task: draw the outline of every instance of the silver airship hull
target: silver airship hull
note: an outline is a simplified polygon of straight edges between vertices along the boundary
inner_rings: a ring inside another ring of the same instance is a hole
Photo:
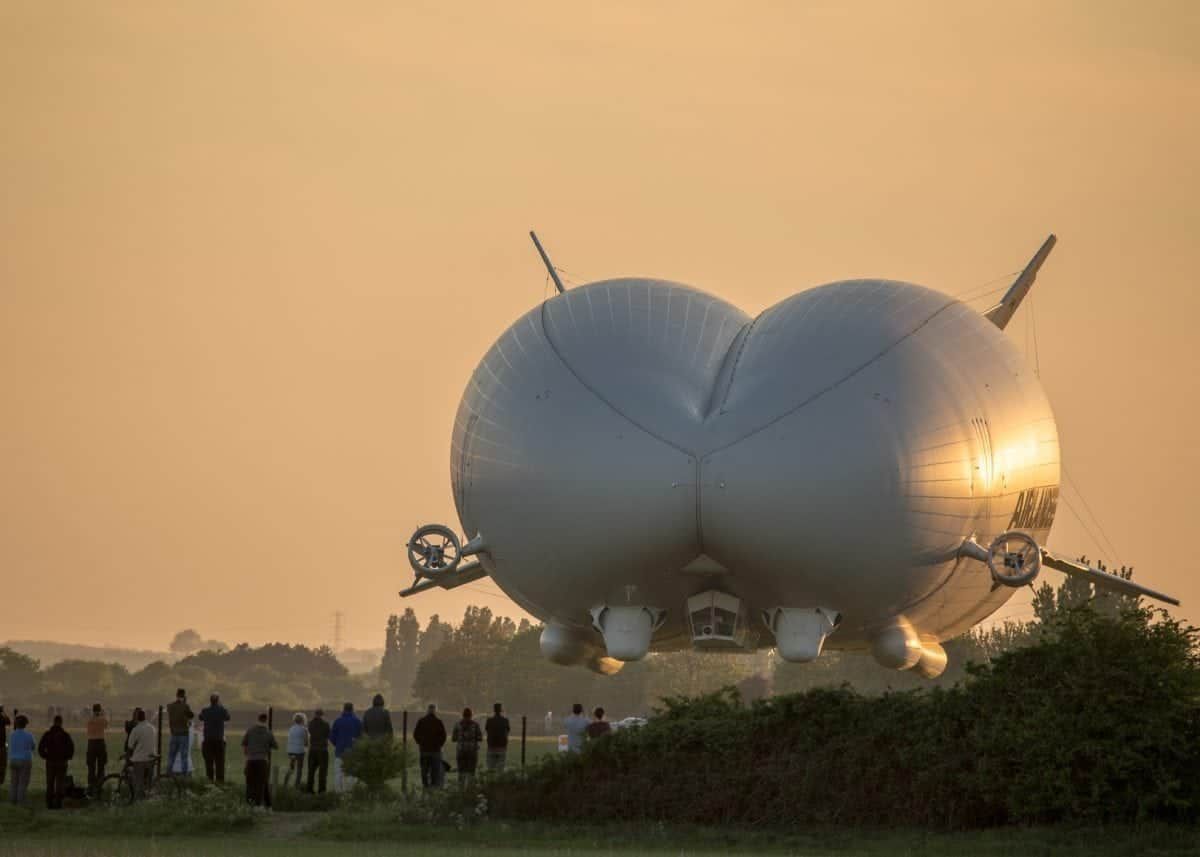
[[[1053,519],[1059,484],[1059,446],[1053,413],[1038,381],[996,324],[950,296],[912,284],[879,280],[842,281],[798,293],[754,318],[716,297],[680,284],[648,279],[613,279],[573,289],[542,303],[512,325],[487,352],[467,385],[455,422],[451,459],[452,489],[463,531],[486,545],[478,560],[507,595],[576,647],[562,661],[574,660],[580,645],[594,654],[615,645],[601,634],[606,608],[628,618],[644,608],[643,628],[654,650],[725,642],[747,649],[776,646],[775,610],[800,610],[802,623],[836,616],[826,646],[864,648],[906,622],[905,639],[923,639],[937,660],[935,642],[955,636],[993,613],[1013,594],[960,550],[967,540],[985,545],[1005,530],[1023,530],[1043,544]],[[704,637],[693,620],[694,607],[708,597],[733,597],[739,622],[736,634]]]

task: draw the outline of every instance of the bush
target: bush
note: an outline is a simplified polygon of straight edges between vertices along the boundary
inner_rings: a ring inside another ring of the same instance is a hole
[[[408,756],[406,750],[392,738],[364,738],[357,741],[342,757],[342,765],[345,773],[359,780],[370,793],[380,793],[387,791],[387,782],[398,776],[408,766]]]
[[[1064,613],[1040,641],[971,669],[968,680],[955,688],[902,692],[867,699],[846,688],[817,690],[744,705],[732,689],[695,699],[672,699],[644,728],[619,732],[587,747],[582,754],[547,759],[522,779],[511,774],[485,783],[494,816],[511,818],[624,819],[678,823],[914,825],[948,828],[1065,821],[1106,823],[1195,818],[1197,797],[1193,774],[1200,756],[1195,705],[1200,696],[1195,630],[1139,609],[1110,618],[1087,610]]]

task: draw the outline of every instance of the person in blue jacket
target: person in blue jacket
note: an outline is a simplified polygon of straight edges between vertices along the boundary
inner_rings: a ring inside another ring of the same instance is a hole
[[[32,735],[26,728],[29,722],[25,715],[17,714],[14,719],[14,730],[9,737],[9,763],[11,776],[10,789],[10,799],[13,804],[20,805],[25,804],[27,791],[30,782],[36,743]]]
[[[347,791],[355,784],[353,778],[343,774],[342,765],[342,757],[362,734],[363,729],[361,720],[355,715],[353,704],[348,702],[343,705],[343,713],[333,722],[329,735],[329,741],[334,747],[334,785],[335,791]]]

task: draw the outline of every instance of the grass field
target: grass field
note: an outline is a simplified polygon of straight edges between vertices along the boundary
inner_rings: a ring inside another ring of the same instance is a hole
[[[244,758],[240,744],[241,734],[230,733],[227,737],[226,766],[226,782],[237,784],[244,782],[243,770]],[[69,771],[79,785],[86,785],[87,778],[86,757],[86,737],[82,731],[71,730],[76,750],[75,757],[70,764]],[[109,759],[107,773],[119,772],[125,737],[123,732],[111,731],[106,736]],[[556,738],[528,738],[526,754],[529,763],[549,753],[557,752]],[[31,791],[40,799],[44,793],[45,773],[44,764],[35,759],[31,780]],[[409,738],[412,757],[409,773],[409,783],[419,785],[420,781],[416,749]],[[280,783],[287,770],[287,755],[281,751],[273,758],[273,766],[279,769],[277,773]],[[520,747],[519,739],[509,747],[508,766],[515,767],[520,765]],[[196,770],[193,776],[204,777],[204,765],[199,749],[192,752],[192,760]],[[448,743],[444,751],[446,759],[453,766],[453,745]],[[276,731],[276,738],[281,748],[286,746],[286,733]],[[165,735],[162,746],[165,768],[168,739]],[[7,800],[7,781],[1,797]],[[394,784],[398,788],[401,782],[397,780]],[[41,736],[35,730],[35,737]],[[332,789],[332,779],[328,786]]]
[[[972,855],[1002,857],[1115,857],[1119,855],[1181,855],[1198,853],[1200,840],[1194,831],[1154,827],[1149,829],[1003,830],[966,834],[929,834],[917,831],[859,832],[819,832],[778,836],[747,831],[697,831],[689,833],[612,829],[608,831],[546,827],[531,829],[490,825],[465,831],[396,828],[393,839],[347,843],[306,837],[302,818],[275,818],[254,834],[203,837],[119,838],[44,835],[0,836],[0,857],[317,857],[385,857],[461,857],[465,855],[563,857],[616,854],[638,857],[696,854],[786,854],[798,856],[881,857]]]

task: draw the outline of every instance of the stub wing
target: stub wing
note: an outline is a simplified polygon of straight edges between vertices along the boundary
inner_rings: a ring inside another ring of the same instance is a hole
[[[1004,329],[1031,288],[1042,265],[1055,245],[1057,240],[1055,235],[1051,233],[996,306],[986,312],[985,316],[999,328]]]
[[[401,597],[409,597],[433,588],[452,589],[462,585],[476,581],[488,576],[487,571],[478,560],[461,565],[452,572],[442,574],[432,577],[419,578],[413,585],[399,593]]]
[[[1084,578],[1098,588],[1125,595],[1150,598],[1176,606],[1181,603],[1178,599],[1114,574],[1096,569],[1078,562],[1061,557],[1042,549],[1042,561],[1044,565],[1069,575]]]

